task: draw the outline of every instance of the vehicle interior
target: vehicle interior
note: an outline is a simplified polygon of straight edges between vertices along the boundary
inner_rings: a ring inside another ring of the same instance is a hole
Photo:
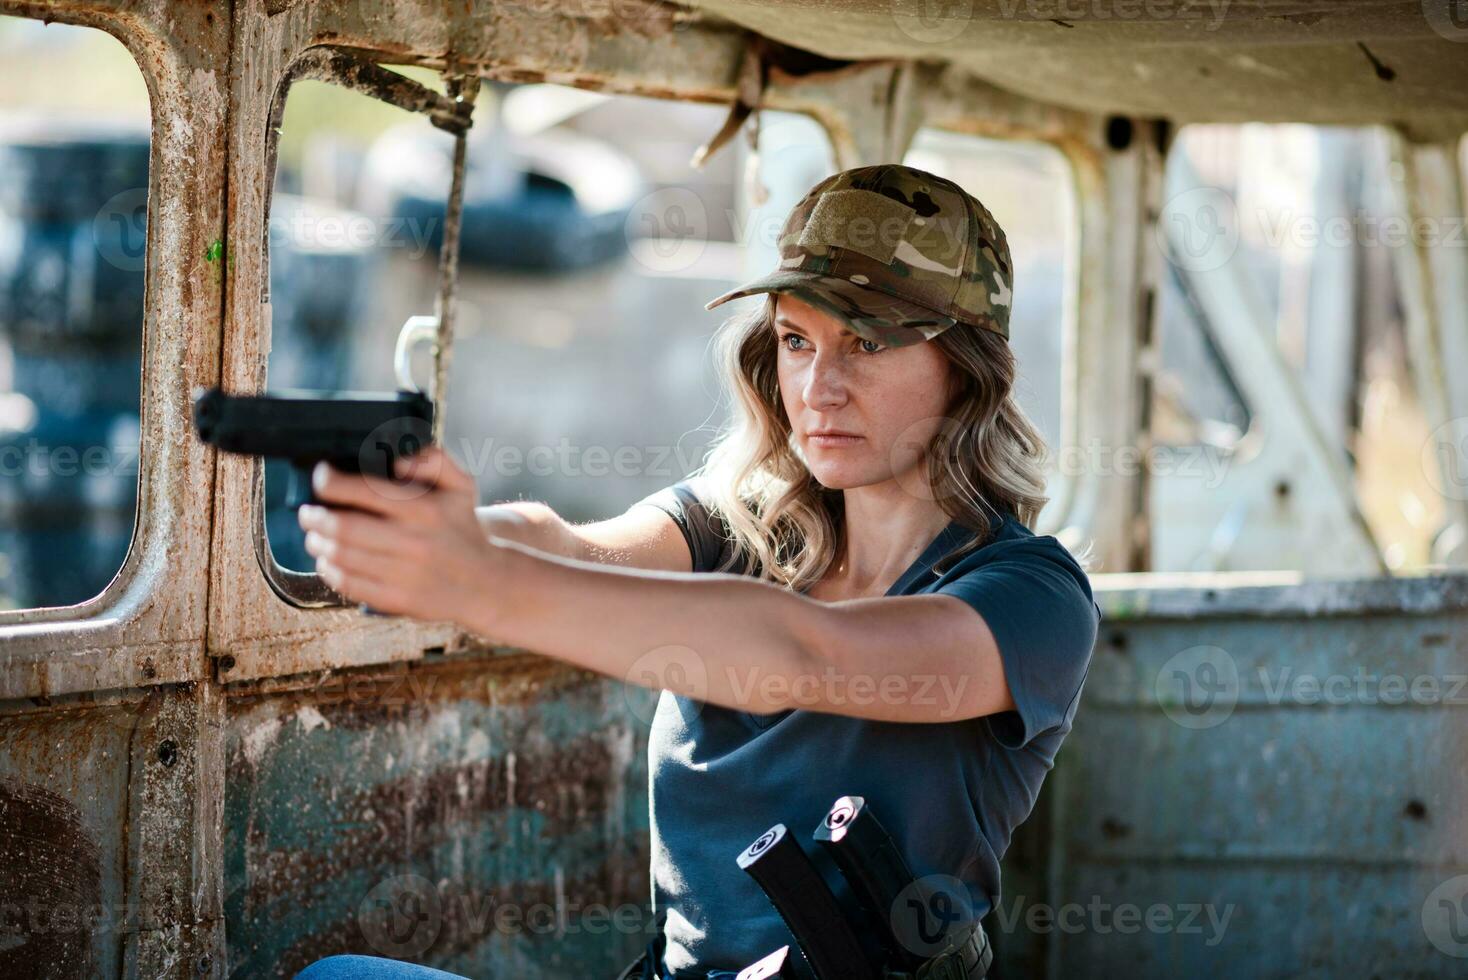
[[[653,523],[631,504],[693,471],[723,412],[707,346],[728,312],[703,303],[774,262],[780,219],[815,181],[841,168],[900,161],[949,177],[988,203],[1008,233],[1017,271],[1012,333],[1024,403],[1053,452],[1041,532],[1084,554],[1103,622],[1074,728],[1003,862],[1005,897],[984,923],[996,951],[991,977],[1460,976],[1468,947],[1468,437],[1468,16],[1456,0],[960,0],[607,0],[596,2],[373,0],[0,0],[0,976],[287,977],[328,952],[374,952],[476,977],[613,977],[649,940],[645,928],[587,927],[587,909],[637,916],[649,901],[647,735],[655,694],[442,625],[363,612],[315,575],[288,502],[289,464],[217,451],[196,436],[191,408],[199,390],[430,390],[437,435],[467,461],[484,501],[544,501],[594,545]],[[511,929],[492,921],[499,906],[538,910]]]

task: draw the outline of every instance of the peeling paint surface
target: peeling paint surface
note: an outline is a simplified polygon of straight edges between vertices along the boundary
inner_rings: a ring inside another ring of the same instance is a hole
[[[134,706],[117,705],[87,709],[10,715],[0,720],[0,976],[110,976],[119,973],[122,934],[137,929],[137,915],[128,913],[124,882],[127,852],[124,828],[128,809],[128,764],[131,738],[138,714]]]
[[[494,665],[437,664],[354,675],[354,686],[244,696],[229,707],[225,814],[226,914],[232,976],[290,976],[316,958],[338,952],[395,955],[469,976],[557,977],[614,975],[648,940],[648,879],[646,733],[627,699],[652,697],[524,654]],[[377,910],[431,885],[423,921],[392,939],[374,918]],[[595,906],[616,911],[631,928],[598,927]]]

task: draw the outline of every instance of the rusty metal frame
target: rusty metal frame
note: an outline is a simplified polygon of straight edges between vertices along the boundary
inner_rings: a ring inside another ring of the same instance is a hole
[[[1074,356],[1062,389],[1075,397],[1064,417],[1071,434],[1068,445],[1142,446],[1145,435],[1146,378],[1142,366],[1151,341],[1160,257],[1151,243],[1149,216],[1159,213],[1164,153],[1151,137],[1155,126],[1140,118],[1118,121],[1133,133],[1128,145],[1112,148],[1104,137],[1105,120],[1098,120],[1078,138],[1062,139],[1057,145],[1071,162],[1078,211],[1077,278],[1070,302],[1075,304]],[[1142,571],[1147,547],[1145,474],[1101,473],[1093,468],[1063,486],[1056,510],[1056,523],[1094,538],[1098,573]]]
[[[315,80],[347,89],[412,112],[425,114],[435,126],[455,136],[464,136],[471,124],[472,103],[454,99],[352,52],[328,47],[316,47],[303,52],[289,68],[276,86],[266,132],[267,172],[273,176],[277,170],[279,142],[288,97],[294,83],[303,80]],[[273,196],[273,179],[266,191],[266,223],[262,231],[262,261],[261,303],[270,302],[269,227],[268,222]]]
[[[1139,196],[1152,181],[1160,182],[1160,166],[1142,141],[1120,153],[1106,144],[1107,117],[1044,104],[999,89],[950,66],[918,65],[916,82],[928,124],[947,131],[994,139],[1036,142],[1056,149],[1068,166],[1076,218],[1066,265],[1075,272],[1066,278],[1062,300],[1060,447],[1076,446],[1085,438],[1112,438],[1139,425],[1134,405],[1123,419],[1107,421],[1097,409],[1114,403],[1112,390],[1134,390],[1141,382],[1132,351],[1149,271],[1136,262]],[[1132,522],[1107,523],[1145,493],[1135,480],[1114,476],[1100,480],[1062,473],[1048,487],[1051,497],[1037,531],[1079,533],[1096,537],[1105,568],[1127,568],[1135,558]],[[1151,128],[1145,120],[1128,120],[1138,134]],[[1108,286],[1119,281],[1130,284],[1115,296]],[[1108,424],[1118,431],[1100,432]]]
[[[212,581],[207,648],[229,679],[421,656],[424,649],[474,645],[473,638],[401,622],[357,622],[349,610],[326,612],[337,620],[296,619],[243,543],[254,540],[230,516],[259,493],[254,474],[237,473],[240,460],[218,460],[219,485],[212,487],[211,451],[192,440],[183,406],[188,389],[221,381],[238,391],[263,386],[265,337],[241,300],[269,281],[236,232],[223,250],[218,203],[200,202],[194,175],[222,171],[219,150],[197,140],[198,126],[171,128],[191,138],[154,144],[150,212],[147,364],[144,390],[143,479],[134,544],[122,571],[104,594],[80,606],[0,614],[9,662],[0,693],[23,697],[199,677],[204,604]],[[272,117],[261,91],[273,93],[300,55],[327,41],[407,62],[447,68],[446,50],[484,77],[517,82],[555,81],[608,92],[712,102],[732,100],[747,34],[696,14],[679,20],[664,4],[647,3],[646,17],[617,39],[597,17],[546,11],[519,24],[507,15],[492,34],[482,24],[442,19],[440,7],[423,1],[398,5],[385,21],[369,25],[344,5],[257,3],[238,3],[233,26],[245,43],[229,74],[237,103],[231,110],[230,228],[262,227],[268,213],[269,179],[259,179],[269,160],[258,148]],[[922,109],[941,129],[1067,144],[1081,128],[1096,128],[1092,117],[1031,102],[946,70],[879,62],[798,74],[776,67],[764,106],[809,115],[825,126],[842,167],[880,158],[908,139],[918,123],[909,105],[901,120],[905,133],[856,125],[895,88],[921,93]],[[177,77],[180,58],[153,54],[177,44],[161,27],[130,41],[128,27],[147,22],[123,3],[31,4],[6,4],[6,11],[100,26],[121,37],[135,53],[144,48],[155,116],[194,109]],[[283,571],[293,600],[331,602],[328,592],[312,597],[313,576]],[[223,338],[198,324],[218,323],[225,279],[233,299]],[[227,46],[226,25],[206,11],[216,44]],[[203,544],[211,491],[216,511],[211,544]],[[208,106],[215,130],[223,125],[224,106]],[[166,595],[152,594],[165,568],[170,576]],[[184,383],[162,383],[183,364]],[[231,553],[252,558],[231,572]],[[299,77],[311,77],[320,66],[306,62]],[[540,44],[517,43],[532,28]],[[624,19],[638,7],[623,3],[616,14]],[[227,58],[222,52],[210,63],[215,73]],[[561,48],[568,35],[584,42]],[[206,572],[212,547],[219,560]],[[266,664],[255,653],[274,650]]]
[[[455,136],[453,173],[446,211],[444,238],[440,256],[439,330],[434,349],[434,381],[431,396],[437,408],[434,419],[434,441],[441,441],[445,409],[446,367],[451,345],[458,271],[459,229],[464,186],[466,135],[470,128],[478,79],[470,87],[460,77],[449,78],[450,92],[445,95],[350,51],[316,46],[305,51],[291,64],[275,87],[265,135],[266,187],[260,247],[260,293],[262,305],[270,301],[270,263],[269,224],[282,123],[289,94],[294,82],[307,79],[325,82],[428,117],[434,126]],[[289,569],[276,562],[269,546],[264,509],[263,465],[257,459],[250,491],[255,516],[254,545],[257,562],[269,585],[282,600],[304,609],[349,605],[316,574]]]
[[[267,147],[285,79],[340,71],[322,46],[436,68],[460,67],[479,76],[513,82],[550,81],[613,93],[727,103],[735,99],[750,35],[725,23],[653,2],[620,4],[613,10],[504,8],[487,17],[418,0],[368,14],[349,4],[243,0],[232,8],[236,56],[230,63],[229,228],[264,228],[273,176]],[[1095,434],[1111,443],[1134,444],[1141,436],[1138,354],[1145,340],[1147,274],[1143,218],[1160,174],[1160,155],[1137,120],[1135,146],[1120,154],[1105,145],[1103,117],[1047,105],[999,90],[950,67],[894,62],[817,64],[809,70],[788,62],[772,65],[762,107],[808,114],[825,126],[841,167],[894,156],[924,120],[938,128],[994,138],[1037,140],[1058,147],[1074,168],[1080,228],[1077,250],[1078,282],[1070,285],[1072,353],[1063,390],[1073,394],[1062,415],[1067,442]],[[421,657],[425,649],[463,649],[479,643],[448,626],[361,617],[347,609],[299,609],[283,602],[256,554],[259,478],[252,460],[218,458],[211,550],[207,650],[227,680]],[[219,380],[228,390],[259,390],[264,384],[269,305],[248,303],[266,284],[265,256],[233,233],[226,270],[230,308],[224,322]],[[1140,551],[1134,523],[1146,490],[1138,478],[1086,478],[1062,485],[1055,510],[1062,520],[1103,538],[1103,571],[1133,569]],[[331,601],[310,592],[315,576],[299,575],[284,591],[298,601]],[[1114,402],[1119,392],[1131,407],[1106,419],[1083,406]],[[180,417],[177,444],[197,453]],[[874,109],[882,111],[882,126],[865,125]],[[149,397],[163,403],[170,394],[150,389]],[[382,80],[360,79],[369,89]]]
[[[483,77],[512,82],[550,81],[607,92],[728,104],[734,99],[750,36],[724,22],[653,2],[598,8],[460,10],[417,0],[367,12],[350,4],[243,0],[232,8],[236,57],[230,63],[229,228],[262,228],[271,184],[265,143],[277,90],[305,53],[323,46],[442,69],[456,66]],[[772,66],[763,107],[809,114],[827,129],[841,166],[892,156],[922,122],[959,133],[1042,141],[1057,147],[1072,163],[1080,212],[1079,279],[1068,302],[1075,308],[1073,381],[1075,393],[1062,422],[1074,439],[1095,435],[1112,444],[1137,444],[1143,435],[1140,356],[1147,343],[1149,264],[1144,221],[1159,182],[1161,155],[1147,122],[1134,120],[1134,145],[1120,152],[1106,146],[1104,118],[1036,102],[999,90],[950,67],[893,62],[819,64],[811,71]],[[427,648],[463,649],[479,643],[448,626],[364,619],[348,609],[300,610],[280,602],[254,555],[254,467],[224,457],[217,461],[207,648],[228,680],[420,657]],[[229,311],[224,324],[219,381],[234,391],[263,387],[269,307],[251,303],[264,281],[264,258],[235,235],[228,252]],[[1135,569],[1145,533],[1135,525],[1145,499],[1144,479],[1082,477],[1056,508],[1066,522],[1104,538],[1102,571]],[[1121,396],[1124,409],[1105,418],[1083,410],[1086,405],[1115,402]],[[75,609],[19,614],[42,622],[75,618]],[[179,415],[175,420],[182,452],[195,453]],[[883,126],[858,125],[875,107],[883,109]],[[148,397],[159,404],[178,393],[149,388]],[[189,524],[180,512],[172,533],[182,534]],[[80,670],[81,685],[107,683]],[[196,146],[189,145],[189,158],[197,173]]]
[[[191,436],[187,392],[217,380],[225,266],[223,250],[229,21],[207,5],[180,7],[123,0],[60,0],[45,4],[0,1],[0,13],[96,28],[115,37],[131,52],[149,92],[151,129],[145,276],[138,505],[133,540],[120,572],[101,595],[81,604],[0,614],[0,714],[25,731],[25,715],[77,719],[80,733],[120,727],[125,777],[119,877],[128,915],[114,939],[123,975],[224,977],[226,965],[223,922],[223,698],[220,689],[204,680],[213,492],[213,451]],[[66,744],[52,754],[58,761],[90,747]],[[90,799],[91,786],[73,790]]]
[[[163,10],[162,5],[122,2],[0,2],[1,13],[100,29],[116,38],[132,53],[150,95],[151,130],[146,253],[138,504],[132,542],[121,569],[102,594],[78,605],[0,613],[0,644],[5,652],[0,697],[37,697],[192,680],[203,675],[213,477],[212,451],[191,437],[185,392],[217,379],[223,282],[216,245],[223,239],[226,100],[223,71],[229,52],[229,23],[205,6]]]

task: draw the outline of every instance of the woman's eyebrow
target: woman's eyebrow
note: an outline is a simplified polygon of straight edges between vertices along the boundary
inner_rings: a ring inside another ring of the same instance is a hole
[[[784,327],[800,334],[809,338],[809,333],[792,321],[783,317],[776,317],[774,321],[776,326]],[[848,333],[848,331],[842,331],[842,333]]]

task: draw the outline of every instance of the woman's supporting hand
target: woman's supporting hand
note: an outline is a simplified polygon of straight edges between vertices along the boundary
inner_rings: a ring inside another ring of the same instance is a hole
[[[442,447],[432,446],[415,455],[397,459],[396,481],[340,471],[322,462],[313,471],[313,492],[326,506],[302,505],[297,516],[300,527],[307,532],[305,547],[316,559],[316,570],[330,587],[347,598],[365,603],[377,611],[431,621],[452,621],[469,629],[468,622],[484,623],[487,604],[494,601],[511,555],[487,537],[475,512],[478,490],[474,481]]]

